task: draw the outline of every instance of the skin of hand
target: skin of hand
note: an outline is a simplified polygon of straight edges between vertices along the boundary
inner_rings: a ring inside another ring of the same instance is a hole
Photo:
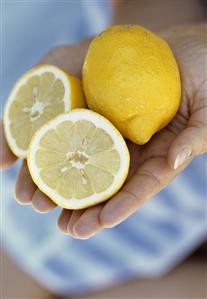
[[[182,83],[182,95],[180,108],[172,122],[166,127],[153,136],[151,140],[145,145],[139,146],[131,142],[127,141],[131,159],[129,175],[122,189],[112,198],[106,202],[93,207],[77,211],[63,210],[57,221],[59,228],[65,233],[69,234],[75,238],[87,239],[94,235],[105,228],[111,228],[122,222],[136,211],[149,199],[161,190],[177,175],[187,166],[194,157],[207,151],[207,24],[199,24],[174,27],[159,34],[165,38],[171,47],[176,57],[180,71]],[[36,187],[31,178],[25,161],[24,161],[18,176],[15,190],[17,202],[21,204],[32,204],[34,210],[44,213],[52,210],[56,205]],[[88,40],[78,45],[60,47],[51,51],[42,59],[41,63],[48,63],[55,64],[69,70],[74,75],[81,77],[81,70],[84,58],[90,41]],[[1,145],[0,149],[1,163],[1,168],[7,167],[13,164],[16,159],[9,149],[6,143],[1,124],[1,132],[0,139]]]

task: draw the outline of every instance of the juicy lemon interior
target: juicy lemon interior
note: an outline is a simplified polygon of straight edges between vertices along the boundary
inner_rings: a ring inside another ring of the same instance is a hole
[[[60,79],[55,78],[53,74],[49,72],[45,72],[47,73],[32,76],[25,84],[21,86],[16,95],[14,100],[11,104],[9,112],[10,126],[11,133],[15,138],[16,143],[19,148],[26,150],[35,131],[39,128],[46,122],[57,115],[64,111],[64,104],[63,100],[65,92],[64,86]]]
[[[75,122],[69,121],[65,121],[58,125],[56,128],[48,130],[42,137],[39,143],[39,148],[35,155],[35,162],[40,171],[40,175],[45,184],[55,190],[64,198],[70,199],[71,198],[82,199],[96,193],[104,192],[114,181],[114,177],[118,171],[121,163],[119,154],[115,148],[113,140],[105,130],[98,128],[91,122],[87,120],[80,120]]]

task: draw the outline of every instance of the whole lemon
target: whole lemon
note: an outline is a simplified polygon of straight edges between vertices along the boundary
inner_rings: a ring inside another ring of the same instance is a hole
[[[138,144],[145,144],[152,136],[152,135],[169,123],[177,112],[180,103],[181,87],[179,72],[175,58],[169,46],[164,40],[143,27],[135,25],[117,25],[109,28],[95,38],[94,38],[89,47],[85,60],[83,68],[83,84],[86,97],[89,108],[107,117],[119,130],[123,136]]]

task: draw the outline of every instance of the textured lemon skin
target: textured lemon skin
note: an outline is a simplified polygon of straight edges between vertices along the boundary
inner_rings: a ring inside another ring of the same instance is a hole
[[[68,105],[67,110],[71,110],[77,108],[82,108],[86,107],[86,103],[85,98],[83,91],[82,84],[81,80],[80,80],[69,73],[63,69],[58,67],[54,65],[41,64],[33,67],[25,73],[17,80],[12,89],[4,110],[3,124],[5,136],[9,147],[15,156],[24,159],[27,157],[27,153],[23,154],[19,148],[11,142],[8,132],[8,129],[6,129],[6,124],[8,121],[8,117],[10,106],[13,101],[12,94],[17,89],[17,85],[18,85],[23,81],[25,80],[36,71],[37,71],[42,68],[50,68],[52,65],[52,68],[56,68],[62,72],[63,72],[68,82],[67,82],[70,87],[70,99],[68,99]]]
[[[73,76],[66,72],[65,73],[69,79],[71,91],[70,107],[69,107],[71,110],[77,108],[84,108],[86,107],[86,103],[85,98],[82,87],[82,82],[77,77]]]
[[[90,45],[85,60],[83,68],[83,86],[89,108],[105,116],[119,129],[123,136],[138,144],[144,144],[158,131],[169,123],[175,115],[179,107],[181,92],[181,85],[178,67],[174,56],[168,44],[162,39],[148,30],[140,26],[132,25],[117,25],[109,28],[94,39]]]

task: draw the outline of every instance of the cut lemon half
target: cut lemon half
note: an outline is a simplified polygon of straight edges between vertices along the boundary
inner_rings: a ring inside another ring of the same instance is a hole
[[[33,179],[39,189],[54,201],[57,205],[67,209],[80,209],[95,205],[108,199],[120,189],[124,182],[128,173],[129,165],[129,154],[127,146],[122,136],[119,132],[107,119],[96,113],[86,109],[75,109],[67,114],[63,114],[50,121],[37,131],[31,142],[27,159],[30,172]]]
[[[45,123],[51,119],[62,113],[67,112],[74,108],[78,108],[85,107],[85,103],[80,80],[72,76],[63,70],[53,65],[41,65],[31,69],[20,78],[16,83],[10,94],[5,110],[4,117],[4,125],[6,138],[9,145],[14,154],[19,157],[25,158],[27,154],[29,143],[34,133]]]

